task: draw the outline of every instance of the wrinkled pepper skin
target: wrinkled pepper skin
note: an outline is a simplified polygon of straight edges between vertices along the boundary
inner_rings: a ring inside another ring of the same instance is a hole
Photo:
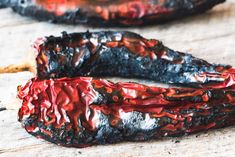
[[[166,88],[150,87],[134,83],[114,83],[104,80],[94,79],[87,77],[80,77],[78,78],[65,78],[45,80],[34,78],[23,87],[19,87],[18,97],[23,100],[23,104],[19,111],[19,119],[23,124],[27,132],[35,136],[63,146],[84,147],[101,144],[115,143],[125,141],[143,141],[151,139],[158,139],[167,136],[180,136],[201,131],[233,125],[235,124],[235,88],[217,89]]]
[[[131,26],[161,23],[162,22],[167,21],[194,14],[198,14],[210,9],[214,6],[225,1],[226,0],[160,0],[162,1],[156,0],[29,0],[25,1],[19,0],[10,0],[13,10],[23,15],[34,17],[40,20],[49,20],[53,22],[65,23],[80,24],[88,24],[96,26]]]
[[[168,48],[159,41],[154,39],[146,39],[137,34],[129,32],[92,32],[68,34],[64,33],[63,37],[55,37],[51,36],[46,38],[40,39],[34,44],[37,52],[36,62],[37,64],[37,75],[42,79],[65,77],[88,76],[96,77],[105,76],[111,77],[114,76],[132,78],[148,79],[164,83],[175,84],[183,86],[218,88],[222,88],[233,85],[235,80],[235,69],[228,65],[211,64],[201,59],[195,58],[190,54],[178,52]]]

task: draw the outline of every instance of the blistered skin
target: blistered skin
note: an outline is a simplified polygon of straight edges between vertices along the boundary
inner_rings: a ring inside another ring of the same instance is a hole
[[[19,0],[11,0],[11,5],[15,11],[27,16],[31,16],[36,18],[40,20],[49,20],[55,22],[59,22],[76,24],[78,23],[95,25],[110,26],[130,26],[143,25],[155,23],[159,23],[165,21],[203,12],[210,9],[214,6],[225,1],[226,0],[158,0],[29,0],[25,1]]]
[[[128,32],[87,32],[85,33],[80,33],[68,34],[64,33],[63,37],[55,37],[51,36],[37,41],[35,45],[37,52],[37,56],[36,60],[37,64],[37,73],[40,79],[51,78],[85,76],[107,76],[111,77],[114,76],[132,78],[148,79],[165,83],[176,84],[185,86],[223,88],[234,84],[235,76],[234,74],[235,70],[229,65],[225,65],[211,64],[203,60],[196,58],[189,54],[172,50],[163,45],[160,41],[153,39],[146,39],[134,33]]]
[[[19,87],[18,97],[23,100],[23,104],[19,111],[19,119],[23,124],[27,132],[35,136],[60,145],[78,147],[85,147],[98,144],[105,144],[126,141],[141,141],[161,138],[167,136],[178,136],[211,129],[223,127],[235,124],[235,88],[217,89],[207,89],[209,90],[183,88],[179,89],[173,88],[168,88],[150,87],[134,83],[119,83],[115,84],[104,80],[97,80],[87,77],[80,77],[78,78],[66,78],[45,80],[41,80],[34,78],[23,87]]]

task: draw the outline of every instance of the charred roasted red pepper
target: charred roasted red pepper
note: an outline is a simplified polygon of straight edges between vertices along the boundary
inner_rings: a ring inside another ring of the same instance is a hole
[[[66,78],[45,80],[33,79],[24,86],[19,88],[19,97],[23,100],[23,104],[19,112],[19,119],[23,124],[28,132],[33,135],[57,144],[66,146],[83,147],[99,144],[115,143],[122,141],[140,141],[160,138],[166,136],[180,136],[186,134],[227,126],[235,124],[235,88],[217,89],[197,89],[183,88],[179,89],[175,88],[166,88],[150,87],[133,83],[119,83],[115,84],[104,80],[98,80],[80,77],[81,78]]]
[[[38,52],[36,57],[38,77],[31,80],[24,86],[19,87],[18,97],[24,101],[19,111],[19,121],[21,121],[28,132],[33,135],[60,145],[78,147],[85,147],[98,144],[103,144],[114,143],[124,141],[140,141],[159,138],[167,136],[179,136],[196,132],[233,125],[235,125],[235,69],[228,65],[223,65],[211,64],[203,60],[196,58],[191,55],[172,50],[163,45],[160,41],[152,39],[148,40],[134,33],[128,32],[88,32],[70,34],[64,33],[62,37],[49,37],[38,40],[35,45]],[[188,86],[201,87],[201,89],[185,88],[167,88],[151,87],[135,83],[114,83],[104,80],[95,79],[88,77],[75,77],[78,76],[111,76],[143,78],[168,83],[177,84]],[[69,78],[59,78],[65,76]]]
[[[165,83],[177,84],[185,86],[222,88],[233,85],[235,82],[235,69],[228,65],[211,64],[203,60],[196,58],[189,54],[172,50],[163,45],[160,41],[152,39],[148,40],[134,33],[128,32],[88,32],[84,33],[80,33],[68,34],[64,33],[63,37],[53,37],[53,36],[38,40],[35,46],[37,50],[37,72],[40,79],[50,78],[83,76],[115,76],[131,78],[129,77],[148,79]]]
[[[201,13],[212,8],[214,6],[225,1],[226,0],[158,0],[26,0],[9,0],[13,9],[21,14],[34,17],[40,20],[48,20],[56,22],[74,23],[73,24],[79,23],[97,25],[104,25],[113,26],[120,25],[127,26],[134,25],[134,26],[161,22],[182,17],[184,16],[188,16],[192,14]]]

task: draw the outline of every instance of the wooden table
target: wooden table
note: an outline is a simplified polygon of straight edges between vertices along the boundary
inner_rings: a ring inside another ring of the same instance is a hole
[[[17,121],[17,113],[21,103],[16,97],[16,88],[18,84],[23,84],[34,75],[29,72],[22,72],[13,74],[0,74],[0,108],[6,108],[6,110],[0,112],[0,156],[80,156],[155,156],[162,156],[166,157],[171,156],[187,156],[194,157],[199,156],[204,157],[235,156],[235,127],[231,127],[207,132],[180,138],[172,138],[161,140],[148,142],[134,143],[122,143],[114,145],[102,146],[96,146],[84,149],[66,148],[58,146],[36,138],[28,134]],[[212,10],[204,14],[172,22],[166,24],[141,28],[126,29],[139,33],[148,38],[156,38],[161,40],[170,47],[177,50],[189,52],[198,57],[203,58],[211,62],[230,64],[235,66],[235,0],[227,0],[227,2],[216,7]],[[32,53],[31,45],[36,38],[51,34],[58,35],[63,31],[72,32],[91,30],[104,30],[102,29],[97,29],[80,26],[62,25],[57,25],[45,22],[39,22],[26,17],[22,17],[12,12],[11,9],[2,9],[0,12],[0,57],[1,59],[0,66],[5,66],[25,62],[30,53]],[[122,30],[124,29],[111,28],[115,30]]]

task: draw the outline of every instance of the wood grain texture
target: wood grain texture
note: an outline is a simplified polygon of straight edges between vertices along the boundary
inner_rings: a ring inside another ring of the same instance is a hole
[[[26,83],[25,82],[34,75],[28,72],[12,74],[0,74],[0,108],[7,109],[0,112],[0,133],[1,137],[0,144],[0,156],[94,156],[139,156],[162,156],[166,157],[171,156],[182,157],[186,156],[193,157],[206,157],[235,156],[235,127],[231,127],[207,132],[180,138],[169,138],[162,140],[148,142],[130,143],[123,143],[112,145],[102,146],[98,146],[82,149],[60,147],[42,140],[37,139],[26,132],[17,121],[17,114],[20,102],[16,97],[16,91],[17,85]],[[227,0],[227,2],[216,7],[212,10],[204,14],[186,18],[181,20],[175,21],[161,25],[150,26],[142,28],[127,28],[129,29],[110,28],[110,30],[127,30],[142,34],[145,38],[155,38],[163,41],[165,45],[176,50],[189,52],[198,57],[203,58],[211,62],[230,64],[235,66],[235,0]],[[58,25],[45,22],[39,22],[27,17],[23,17],[12,12],[11,9],[2,9],[0,12],[0,57],[1,59],[0,66],[7,66],[13,64],[18,64],[24,62],[30,62],[29,57],[33,53],[31,46],[33,42],[36,38],[51,34],[58,35],[63,31],[74,32],[90,30],[105,30],[101,28],[93,28],[82,26]],[[117,78],[113,81],[121,80]],[[152,81],[150,84],[154,84]]]

